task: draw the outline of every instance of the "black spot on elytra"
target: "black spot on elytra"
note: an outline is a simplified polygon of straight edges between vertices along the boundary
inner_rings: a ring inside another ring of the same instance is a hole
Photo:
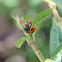
[[[33,28],[30,29],[33,30]]]
[[[34,32],[33,30],[32,34]]]

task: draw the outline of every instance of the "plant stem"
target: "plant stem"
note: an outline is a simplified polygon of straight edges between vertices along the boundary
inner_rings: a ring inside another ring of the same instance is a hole
[[[57,8],[52,7],[51,9],[53,13],[57,20],[58,21],[61,19],[56,9]]]
[[[47,3],[51,9],[54,15],[58,22],[59,21],[61,20],[61,19],[59,15],[57,10],[56,9],[56,4],[54,2],[47,0],[42,0]]]
[[[37,56],[41,62],[44,62],[45,60],[41,53],[37,47],[35,42],[32,42],[30,46],[31,46]]]

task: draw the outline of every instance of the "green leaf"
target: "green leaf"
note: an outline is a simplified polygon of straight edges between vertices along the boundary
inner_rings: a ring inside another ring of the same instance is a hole
[[[19,39],[15,44],[16,47],[19,48],[20,48],[25,41],[25,39],[27,38],[23,37]]]
[[[56,21],[56,25],[61,29],[62,32],[62,19],[57,22]]]
[[[61,62],[61,59],[60,52],[55,56],[54,61],[57,62]]]
[[[62,62],[62,49],[60,53],[61,59]]]
[[[55,62],[50,59],[46,59],[45,62]]]
[[[28,38],[26,38],[27,43],[30,45],[30,39]]]
[[[62,57],[60,56],[60,52],[62,48],[62,32],[58,26],[57,26],[55,22],[54,21],[52,28],[51,27],[50,40],[50,52],[51,58],[55,60],[55,61],[59,61],[60,62],[61,60],[62,59],[58,57]]]
[[[37,24],[38,23],[45,18],[46,18],[52,14],[52,12],[50,8],[49,8],[45,10],[35,17],[33,21],[33,25]]]
[[[55,25],[53,25],[51,29],[50,38],[50,54],[52,58],[54,52],[58,46],[59,42],[58,35],[58,27]]]

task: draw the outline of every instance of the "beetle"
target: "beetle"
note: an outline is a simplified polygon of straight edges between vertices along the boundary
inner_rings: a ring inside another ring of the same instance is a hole
[[[30,27],[23,29],[29,34],[33,33],[36,29],[36,27],[34,26]]]

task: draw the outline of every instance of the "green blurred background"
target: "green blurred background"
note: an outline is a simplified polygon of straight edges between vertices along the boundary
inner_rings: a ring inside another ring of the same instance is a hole
[[[24,16],[28,15],[31,21],[32,20],[33,20],[37,14],[38,14],[44,10],[48,8],[48,5],[40,0],[0,0],[0,62],[40,62],[39,60],[36,56],[31,47],[25,42],[20,49],[17,49],[14,45],[17,40],[21,37],[24,36],[23,32],[19,29],[17,27],[15,23],[15,21],[12,17],[11,15],[15,16],[18,15],[18,16],[23,18]],[[52,24],[52,17],[50,17],[50,18],[42,22],[36,29],[37,30],[36,33],[36,43],[38,47],[42,53],[45,58],[46,60],[46,58],[50,58],[49,42],[50,38],[50,32]],[[57,8],[60,15],[61,17],[62,15],[62,14],[59,8]]]

